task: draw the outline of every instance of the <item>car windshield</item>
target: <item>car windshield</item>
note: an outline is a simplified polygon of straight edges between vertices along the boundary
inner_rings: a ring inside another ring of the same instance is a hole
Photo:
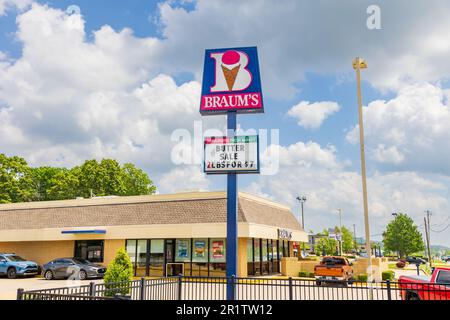
[[[76,264],[91,265],[92,263],[90,261],[83,259],[76,258],[78,259],[73,259],[73,260]]]
[[[7,259],[12,262],[20,262],[27,261],[19,256],[15,255],[10,255],[12,256],[6,256]]]

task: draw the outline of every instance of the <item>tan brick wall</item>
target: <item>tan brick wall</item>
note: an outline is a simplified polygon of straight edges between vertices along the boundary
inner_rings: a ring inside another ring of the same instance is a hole
[[[104,266],[108,266],[108,265],[114,258],[117,252],[120,248],[125,248],[125,240],[120,239],[118,240],[105,240],[104,247],[104,262],[102,263]]]
[[[247,263],[247,238],[239,238],[238,241],[238,272],[237,276],[240,277],[246,277],[248,276]]]
[[[67,257],[72,257],[74,253],[74,241],[50,241],[48,242],[0,242],[0,252],[9,253],[15,253],[25,259],[37,262],[40,266],[56,258]]]

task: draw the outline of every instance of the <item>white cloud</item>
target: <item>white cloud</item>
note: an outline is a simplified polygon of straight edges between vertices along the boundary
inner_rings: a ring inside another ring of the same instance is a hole
[[[18,10],[22,10],[29,6],[32,2],[34,0],[0,0],[0,16],[1,16],[5,15],[7,10],[11,8],[17,8]]]
[[[339,111],[340,107],[336,102],[325,101],[321,102],[317,102],[311,103],[307,101],[302,101],[294,106],[288,111],[288,115],[298,120],[298,124],[306,129],[315,129],[319,128],[326,119],[330,116]]]
[[[353,78],[352,60],[357,54],[367,59],[369,68],[363,72],[363,78],[382,90],[395,90],[405,83],[417,80],[435,81],[449,76],[450,33],[445,30],[450,30],[450,3],[437,0],[423,1],[388,1],[381,5],[381,30],[369,30],[366,26],[367,8],[373,4],[373,0],[311,1],[286,0],[281,7],[276,1],[241,1],[237,0],[217,1],[198,0],[194,9],[187,10],[164,2],[161,6],[160,27],[164,39],[161,60],[170,65],[170,72],[191,71],[201,77],[202,52],[204,48],[258,45],[265,90],[269,95],[284,98],[291,96],[299,90],[298,83],[304,79],[307,72],[331,75],[351,74]]]
[[[450,174],[450,150],[447,146],[450,139],[450,108],[447,92],[440,87],[425,83],[406,86],[402,88],[394,98],[388,101],[377,100],[364,107],[364,118],[366,147],[372,159],[384,165],[391,170],[409,170]],[[352,143],[359,143],[359,127],[355,126],[347,135],[347,140]]]
[[[10,154],[17,154],[25,157],[33,165],[49,164],[71,166],[89,158],[113,157],[123,162],[130,161],[146,169],[154,180],[173,167],[170,158],[171,147],[170,136],[173,130],[180,128],[193,129],[194,120],[204,121],[204,128],[208,123],[217,124],[223,118],[219,117],[201,119],[198,110],[200,83],[193,81],[177,85],[171,76],[156,73],[158,63],[152,55],[158,51],[159,40],[152,38],[137,39],[128,28],[117,32],[107,25],[94,32],[92,40],[88,40],[85,30],[83,18],[77,14],[69,15],[62,11],[34,3],[31,9],[17,17],[18,27],[17,38],[23,43],[23,56],[13,61],[1,61],[0,70],[0,149]]]
[[[299,204],[295,197],[299,195],[307,195],[307,200],[305,206],[305,221],[307,230],[311,229],[318,231],[328,226],[338,225],[339,219],[336,208],[343,208],[343,222],[346,226],[351,228],[353,223],[357,224],[358,236],[363,236],[364,221],[362,199],[361,177],[359,173],[350,169],[345,162],[336,160],[336,150],[331,147],[324,148],[314,143],[298,143],[284,147],[279,147],[282,151],[280,157],[283,162],[278,173],[273,176],[261,176],[245,190],[262,195],[267,195],[276,200],[290,205],[293,211],[299,216]],[[385,226],[392,218],[391,212],[404,212],[411,216],[418,225],[422,223],[424,210],[429,209],[434,212],[436,221],[443,221],[450,209],[448,197],[450,193],[449,177],[440,175],[423,175],[410,171],[385,173],[376,172],[368,176],[369,211],[371,227],[371,232],[375,240],[380,240],[381,236],[374,236],[381,234]],[[448,243],[448,237],[444,234],[432,234],[434,240],[438,243]]]
[[[158,191],[164,193],[182,192],[189,191],[203,191],[208,190],[209,185],[209,181],[206,176],[206,175],[202,173],[199,166],[186,166],[182,167],[178,167],[173,169],[161,177]]]

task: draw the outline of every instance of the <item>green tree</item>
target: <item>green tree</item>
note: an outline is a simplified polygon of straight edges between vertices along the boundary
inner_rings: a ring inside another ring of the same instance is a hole
[[[29,201],[32,199],[33,192],[32,183],[31,171],[25,159],[17,156],[9,157],[4,154],[0,154],[0,203],[22,202]]]
[[[344,253],[351,253],[355,248],[354,238],[352,233],[350,230],[343,226],[342,229],[342,249]]]
[[[105,295],[113,296],[118,293],[125,295],[130,292],[130,282],[133,278],[133,267],[131,259],[127,253],[124,248],[120,248],[117,252],[115,257],[113,261],[111,261],[104,276],[104,280],[105,286],[107,290]]]
[[[333,255],[336,253],[337,247],[337,241],[334,239],[329,238],[329,233],[326,229],[320,234],[322,237],[318,239],[315,245],[315,252],[317,255],[321,255],[324,253],[327,255]]]
[[[77,167],[71,170],[64,168],[60,168],[60,170],[52,177],[48,183],[49,187],[47,191],[48,200],[57,200],[74,199],[82,195],[80,191],[79,185],[78,174],[79,168]]]
[[[398,252],[401,258],[403,258],[411,253],[424,250],[424,244],[422,235],[413,221],[408,215],[402,213],[397,215],[395,219],[387,225],[386,230],[383,234],[383,242],[385,250],[392,252]]]
[[[121,195],[131,196],[136,195],[144,195],[151,194],[155,193],[156,189],[152,181],[144,171],[138,168],[134,165],[130,163],[125,163],[122,168],[123,172],[123,183],[125,188],[125,192]]]
[[[30,168],[31,172],[33,193],[33,201],[41,201],[54,200],[49,192],[54,186],[54,184],[59,182],[60,176],[62,172],[67,169],[63,168],[45,166],[43,167]]]

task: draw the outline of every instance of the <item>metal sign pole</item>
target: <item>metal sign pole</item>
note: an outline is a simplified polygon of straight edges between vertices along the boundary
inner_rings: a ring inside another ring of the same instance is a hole
[[[227,232],[226,255],[226,265],[227,287],[227,300],[234,300],[235,294],[234,278],[237,274],[237,207],[238,203],[237,182],[237,173],[227,173]],[[234,110],[227,113],[227,135],[231,137],[235,136],[237,127],[237,114]]]

